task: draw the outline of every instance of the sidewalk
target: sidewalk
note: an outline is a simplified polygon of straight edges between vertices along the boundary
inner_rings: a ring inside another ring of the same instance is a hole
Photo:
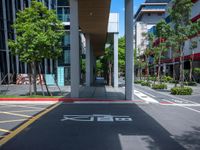
[[[80,86],[80,98],[86,98],[103,99],[125,100],[125,89],[121,87],[117,88],[114,88],[110,86],[105,86],[105,84],[103,80],[98,80],[93,86],[89,87],[84,86]],[[16,85],[13,84],[9,85],[1,85],[0,88],[0,95],[4,95],[23,96],[28,95],[29,91],[29,85]],[[71,89],[70,86],[61,86],[60,88],[62,92],[63,97],[65,98],[69,98],[70,96]],[[52,94],[54,96],[61,96],[61,94],[58,87],[54,86],[48,86],[49,90]],[[37,88],[38,93],[41,93],[42,96],[42,90],[40,85],[38,85]],[[46,92],[47,94],[45,86],[43,86],[45,94]]]

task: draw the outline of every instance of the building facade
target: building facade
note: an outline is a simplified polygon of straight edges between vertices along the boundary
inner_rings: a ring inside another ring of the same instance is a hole
[[[189,71],[190,67],[190,61],[192,57],[193,59],[193,68],[200,68],[200,42],[199,37],[198,35],[194,35],[190,37],[189,38],[186,42],[185,40],[184,51],[184,69]],[[176,55],[172,49],[169,49],[165,56],[165,57],[162,61],[162,69],[164,74],[168,75],[173,76],[173,70],[177,71],[176,72],[176,79],[179,79],[179,57],[177,56]],[[191,11],[191,17],[190,15],[191,22],[197,22],[200,18],[200,0],[192,0],[193,4]],[[166,13],[165,19],[167,23],[171,24],[171,22],[170,17],[168,13]],[[172,1],[168,4],[167,8],[168,10],[171,6],[172,8]],[[195,76],[191,77],[196,80],[200,80],[200,78],[196,76],[194,77]],[[187,81],[189,77],[186,74],[185,79],[187,79]],[[196,43],[195,44],[195,45],[192,44]],[[175,69],[172,68],[175,67]]]
[[[31,5],[31,0],[1,0],[0,3],[0,61],[1,59],[0,68],[0,82],[5,78],[4,83],[8,83],[8,78],[14,77],[12,82],[16,82],[15,79],[18,74],[27,74],[29,71],[27,64],[20,61],[17,56],[13,56],[10,51],[8,47],[8,39],[15,39],[16,37],[15,31],[12,29],[11,25],[15,22],[16,18],[16,13]],[[54,78],[51,76],[55,76],[60,86],[70,84],[70,37],[69,33],[70,25],[70,11],[69,0],[39,0],[45,4],[48,9],[54,9],[57,13],[58,19],[62,21],[64,26],[65,32],[64,36],[62,40],[63,51],[61,56],[58,60],[46,59],[42,60],[42,66],[43,74],[45,74],[48,82],[49,81]],[[55,84],[52,82],[48,84]]]
[[[141,4],[134,17],[135,20],[134,25],[134,37],[135,35],[134,48],[135,48],[139,51],[138,55],[142,55],[147,47],[148,43],[147,38],[146,40],[146,35],[152,27],[156,25],[160,20],[165,18],[165,14],[167,5],[169,1],[170,0],[146,0],[145,3]]]
[[[38,0],[43,3],[50,9],[55,9],[59,19],[63,22],[65,29],[65,35],[63,39],[63,56],[57,60],[52,60],[44,59],[42,63],[44,75],[56,76],[59,85],[64,85],[70,83],[71,87],[71,97],[79,97],[79,91],[81,75],[81,63],[82,51],[86,51],[86,85],[91,86],[94,75],[94,69],[96,57],[103,55],[104,53],[107,36],[111,0],[47,0]],[[27,74],[29,71],[27,64],[20,62],[18,57],[11,55],[8,45],[8,39],[15,39],[16,37],[15,31],[10,26],[16,21],[16,12],[30,6],[31,4],[31,0],[0,0],[0,71],[0,79],[7,79],[9,84],[10,77],[19,74]],[[133,0],[124,0],[125,8],[125,20],[126,54],[126,75],[125,98],[130,100],[133,99],[133,54]],[[118,75],[117,70],[118,72],[117,64],[115,64],[115,71],[114,75]],[[117,62],[117,53],[115,53],[115,63]],[[114,36],[114,40],[117,41],[117,36]],[[117,79],[114,84],[117,86]],[[114,49],[117,49],[116,45]],[[113,78],[118,78],[118,76]],[[50,77],[49,81],[51,81]]]

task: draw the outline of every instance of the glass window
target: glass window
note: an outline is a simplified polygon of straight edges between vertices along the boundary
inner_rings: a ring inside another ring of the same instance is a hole
[[[69,32],[65,32],[64,38],[63,41],[64,39],[63,44],[65,47],[69,45],[70,43],[70,37]]]
[[[57,2],[57,6],[69,6],[69,0],[58,0]]]
[[[70,64],[70,51],[68,50],[64,50],[64,64]]]

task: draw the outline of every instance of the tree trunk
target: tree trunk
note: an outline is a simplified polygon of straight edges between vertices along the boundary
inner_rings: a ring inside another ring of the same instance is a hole
[[[109,86],[112,86],[112,65],[109,61]]]
[[[37,65],[38,67],[39,76],[40,84],[42,91],[43,96],[45,96],[43,85],[42,80],[42,76],[41,78],[42,75],[41,70],[39,64]]]
[[[159,54],[158,67],[158,76],[157,76],[159,83],[161,81],[160,78],[160,74],[161,68],[160,63],[161,65],[161,53]]]
[[[194,51],[192,51],[192,59],[190,61],[190,69],[189,80],[191,83],[192,79],[193,65],[194,55]]]
[[[176,78],[175,65],[175,58],[173,58],[173,79],[175,82]]]
[[[184,66],[183,62],[184,64],[183,60],[184,54],[183,53],[184,43],[183,43],[180,50],[181,51],[180,54],[181,52],[180,61],[180,80],[179,78],[180,82],[180,86],[183,87],[184,87],[184,83],[183,85],[184,79]]]
[[[31,64],[33,77],[33,91],[35,96],[37,94],[37,90],[36,79],[37,74],[36,67],[36,62],[32,62]]]
[[[28,74],[29,80],[29,95],[32,96],[32,82],[31,69],[30,70]],[[29,64],[30,69],[31,67],[31,65]]]
[[[149,79],[149,71],[148,58],[146,56],[146,74],[147,82]]]

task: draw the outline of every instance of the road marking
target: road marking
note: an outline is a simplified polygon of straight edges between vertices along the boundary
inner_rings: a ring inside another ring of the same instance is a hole
[[[158,101],[146,95],[139,91],[135,90],[134,89],[134,94],[141,99],[147,102],[148,103],[160,103]]]
[[[9,112],[6,112],[0,111],[1,114],[5,114],[17,116],[23,117],[30,118],[31,116],[20,114],[13,113]]]
[[[55,104],[49,108],[48,108],[40,113],[33,117],[29,120],[23,124],[15,130],[13,131],[2,139],[0,141],[0,147],[14,137],[18,134],[23,130],[33,123],[34,122],[40,118],[44,115],[48,113],[49,112],[54,109],[62,103],[59,102]]]
[[[0,108],[7,107],[16,107],[25,108],[38,109],[46,109],[41,107],[35,107],[29,106],[19,105],[9,104],[7,105],[1,106]]]
[[[147,92],[142,91],[137,89],[138,91],[143,93],[154,98],[155,98],[157,97]],[[138,93],[137,91],[136,93]]]
[[[6,132],[7,133],[11,131],[8,130],[0,128],[1,133],[2,132]]]
[[[132,121],[132,118],[129,116],[125,116],[111,115],[95,114],[91,115],[63,115],[63,119],[59,120],[62,121],[73,121],[88,122],[94,122],[96,120],[98,122],[125,122]]]
[[[196,110],[197,109],[193,109],[189,107],[183,106],[179,106],[190,110],[191,110],[195,112],[200,113],[200,111]]]
[[[17,122],[24,121],[28,119],[19,119],[17,120],[10,120],[0,121],[0,124],[4,123]]]
[[[39,109],[41,110],[25,110],[13,111],[8,111],[13,113],[24,112],[33,112],[42,110],[44,109]]]
[[[199,107],[200,105],[200,104],[183,104],[169,103],[167,104],[163,103],[159,103],[162,105],[167,105],[174,106],[178,106],[191,107]]]

